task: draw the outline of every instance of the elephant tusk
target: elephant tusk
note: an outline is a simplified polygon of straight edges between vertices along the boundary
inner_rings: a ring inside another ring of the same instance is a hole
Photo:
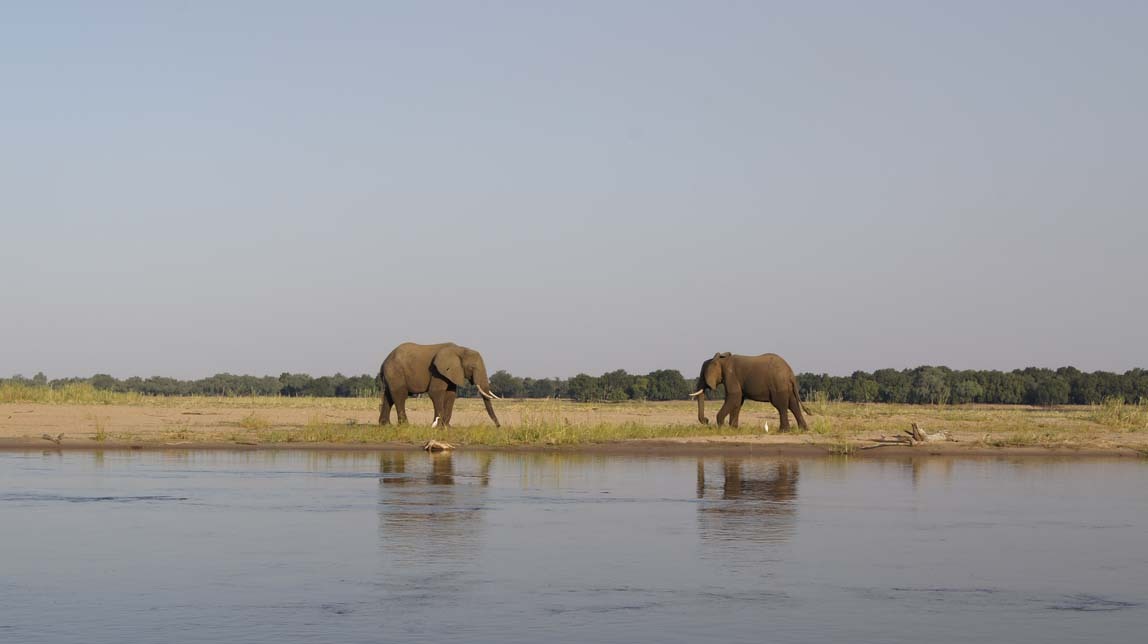
[[[493,399],[501,400],[502,398],[499,396],[493,393],[493,391],[488,392]]]
[[[696,397],[704,393],[704,388],[693,393],[689,394],[689,397]]]
[[[478,392],[485,398],[489,399],[493,399],[495,398],[493,394],[485,391],[480,387],[477,387]]]

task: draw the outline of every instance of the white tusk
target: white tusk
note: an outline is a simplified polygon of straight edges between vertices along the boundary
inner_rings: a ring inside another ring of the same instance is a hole
[[[489,399],[493,399],[493,394],[490,394],[484,391],[483,391],[481,387],[477,387],[478,392],[485,398]]]
[[[490,391],[489,393],[492,398],[495,399],[501,400],[501,397],[500,397],[493,393],[493,391]]]
[[[433,428],[437,427],[438,424],[440,419],[438,416],[436,416],[431,426]]]
[[[689,394],[689,397],[696,397],[704,393],[704,388],[693,393]]]

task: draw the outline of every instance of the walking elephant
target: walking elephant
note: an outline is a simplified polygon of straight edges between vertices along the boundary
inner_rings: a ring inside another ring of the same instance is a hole
[[[469,381],[476,386],[483,399],[487,413],[496,426],[500,424],[491,403],[491,399],[499,399],[490,389],[490,383],[482,357],[477,351],[451,343],[425,345],[403,342],[384,359],[380,371],[381,385],[380,426],[389,424],[390,408],[395,406],[399,425],[408,422],[404,403],[409,395],[427,393],[432,400],[435,417],[432,427],[438,425],[449,426],[458,387]]]
[[[717,426],[722,426],[728,415],[731,427],[738,427],[740,409],[746,399],[772,403],[780,414],[780,431],[789,431],[788,411],[792,411],[800,428],[804,431],[808,429],[799,397],[796,379],[790,365],[778,355],[771,353],[754,356],[734,355],[726,352],[717,354],[703,363],[697,382],[698,390],[689,395],[697,399],[699,423],[708,424],[709,420],[704,413],[705,392],[725,383],[725,401],[717,416]]]

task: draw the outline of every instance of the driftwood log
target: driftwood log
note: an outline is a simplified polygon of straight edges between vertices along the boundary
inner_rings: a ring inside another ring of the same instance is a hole
[[[921,443],[943,442],[947,441],[956,442],[956,439],[951,437],[948,432],[942,430],[931,434],[926,432],[916,423],[912,423],[911,429],[905,430],[903,434],[890,436],[883,435],[876,439],[870,439],[877,444],[861,448],[870,449],[890,445],[903,445],[914,446]]]
[[[444,451],[454,449],[453,444],[438,441],[433,439],[424,444],[423,449],[430,452]]]

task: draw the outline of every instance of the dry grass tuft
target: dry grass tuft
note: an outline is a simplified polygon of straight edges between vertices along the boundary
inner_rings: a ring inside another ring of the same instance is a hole
[[[456,445],[513,446],[532,445],[568,445],[604,443],[638,439],[674,438],[701,436],[728,436],[739,431],[714,426],[674,425],[647,425],[635,423],[584,425],[574,425],[568,422],[552,423],[533,421],[522,425],[497,427],[489,424],[432,428],[425,425],[354,425],[310,422],[301,428],[277,428],[257,433],[258,439],[266,443],[324,442],[337,443],[374,443],[391,442],[415,444],[435,440],[447,440]]]
[[[1105,399],[1101,404],[1094,406],[1094,410],[1090,417],[1093,421],[1103,425],[1133,431],[1139,431],[1148,430],[1148,401],[1142,400],[1137,404],[1127,404],[1122,397],[1111,397]]]
[[[121,393],[99,390],[87,383],[74,383],[55,388],[43,386],[31,386],[20,383],[0,382],[0,403],[77,404],[138,404],[144,397],[137,393]]]
[[[249,430],[261,430],[269,428],[272,422],[253,411],[250,414],[242,418],[238,423],[239,427]]]

